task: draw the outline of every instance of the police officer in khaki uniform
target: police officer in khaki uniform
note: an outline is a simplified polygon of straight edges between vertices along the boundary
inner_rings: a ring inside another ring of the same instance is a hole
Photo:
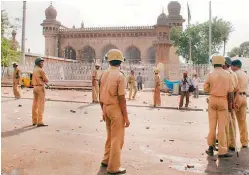
[[[223,69],[229,72],[232,80],[232,89],[233,87],[232,101],[233,107],[231,112],[229,115],[226,127],[226,134],[228,147],[230,151],[235,151],[236,141],[236,117],[234,109],[235,101],[235,99],[234,99],[238,86],[238,79],[236,75],[230,68],[232,62],[230,57],[225,57],[225,64],[223,67]]]
[[[218,157],[221,158],[229,157],[233,156],[228,153],[227,141],[226,137],[225,128],[228,118],[228,110],[231,111],[232,107],[232,94],[233,90],[232,86],[232,82],[230,74],[221,67],[225,64],[225,58],[222,56],[214,56],[212,59],[212,63],[214,67],[214,70],[208,74],[207,78],[204,84],[204,91],[209,93],[208,111],[209,123],[209,132],[207,140],[209,147],[206,153],[211,156],[215,155],[214,154],[214,148],[217,123],[218,125],[218,140],[219,144]]]
[[[99,78],[101,74],[100,66],[97,62],[95,65],[95,70],[93,71],[92,78],[92,102],[95,103],[99,103]]]
[[[242,64],[240,60],[234,60],[231,65],[232,65],[231,68],[236,74],[238,78],[238,91],[236,92],[235,101],[235,108],[238,125],[240,133],[240,139],[242,146],[242,148],[247,148],[248,146],[248,133],[246,117],[247,103],[246,96],[248,89],[248,78],[247,74],[243,71],[241,70]]]
[[[124,63],[124,58],[122,52],[116,49],[111,49],[107,54],[106,58],[110,65],[110,67],[101,75],[100,80],[100,103],[103,113],[103,120],[106,122],[107,138],[105,146],[105,150],[104,157],[101,163],[102,167],[107,167],[107,172],[111,174],[119,174],[127,172],[123,167],[122,169],[120,160],[121,152],[124,142],[125,127],[129,127],[130,124],[126,107],[125,91],[126,83],[126,78],[124,74],[120,70],[120,66],[123,61]]]
[[[35,60],[35,67],[33,71],[32,83],[34,87],[33,92],[33,97],[32,116],[32,120],[33,126],[37,125],[37,127],[49,126],[43,123],[43,117],[45,101],[45,84],[48,83],[48,79],[43,69],[42,70],[44,63],[44,59],[43,59],[39,57]]]
[[[15,61],[13,64],[14,71],[13,74],[13,92],[16,99],[19,99],[21,97],[20,94],[18,87],[20,79],[20,74],[21,72],[19,68],[18,69],[18,65]]]
[[[161,82],[159,73],[159,69],[155,68],[157,69],[154,69],[155,76],[154,79],[155,82],[154,87],[153,103],[153,105],[154,107],[162,105],[161,104],[160,89],[160,82]]]
[[[133,100],[134,98],[135,100],[135,98],[137,91],[136,78],[133,70],[131,70],[131,73],[129,77],[128,78],[128,82],[130,90],[129,91],[129,100],[131,100],[131,96]],[[132,96],[132,93],[134,90],[134,94]]]

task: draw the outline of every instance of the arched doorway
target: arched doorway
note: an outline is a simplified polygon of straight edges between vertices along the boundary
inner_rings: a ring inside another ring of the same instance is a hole
[[[133,64],[136,63],[140,63],[141,59],[141,54],[140,50],[136,47],[135,46],[131,46],[127,48],[125,52],[125,56],[126,62]]]
[[[66,47],[64,50],[64,57],[68,59],[76,60],[76,51],[71,47]]]
[[[102,50],[102,54],[103,58],[104,58],[108,51],[112,49],[117,49],[117,47],[110,43],[110,44],[105,45]]]
[[[147,59],[148,63],[153,64],[157,63],[156,62],[156,48],[154,47],[150,47],[147,52]]]
[[[94,59],[96,59],[96,54],[94,49],[90,46],[87,46],[83,47],[83,48],[81,57],[83,61],[90,63],[94,62]]]

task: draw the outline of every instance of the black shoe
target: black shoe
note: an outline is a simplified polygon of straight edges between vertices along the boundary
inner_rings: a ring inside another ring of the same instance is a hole
[[[228,153],[223,155],[218,155],[218,158],[229,158],[233,156],[234,155],[232,155]]]
[[[120,169],[116,172],[106,172],[109,174],[116,174],[114,175],[119,174],[125,174],[126,173],[126,169],[124,168],[118,168]]]
[[[235,148],[233,147],[229,147],[229,151],[235,152]]]
[[[206,153],[210,156],[214,156],[214,150],[213,146],[209,146],[208,150],[206,150]]]
[[[218,149],[214,144],[213,149],[214,151],[218,151]]]
[[[34,123],[31,125],[35,126],[38,124]]]
[[[108,167],[108,165],[104,163],[101,162],[101,167],[106,167],[104,168]]]
[[[248,148],[248,146],[242,146],[242,148]]]
[[[37,127],[45,127],[49,125],[43,124],[37,124]]]

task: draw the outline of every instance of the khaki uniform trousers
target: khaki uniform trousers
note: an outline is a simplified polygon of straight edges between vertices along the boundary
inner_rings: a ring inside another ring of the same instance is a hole
[[[96,79],[95,81],[95,86],[92,86],[92,101],[95,102],[99,102],[99,84],[97,83],[99,83]]]
[[[236,144],[236,115],[234,110],[233,109],[230,116],[229,114],[228,126],[226,128],[227,139],[228,143],[228,147],[232,147],[235,148]]]
[[[44,124],[43,121],[43,116],[45,104],[45,88],[42,86],[34,86],[33,93],[33,98],[32,115],[32,123],[35,124]]]
[[[223,155],[227,153],[228,151],[227,144],[227,140],[226,135],[225,128],[227,124],[228,118],[227,120],[228,114],[228,105],[227,98],[225,97],[218,97],[210,96],[208,106],[209,127],[209,132],[207,140],[209,146],[213,146],[215,144],[216,136],[216,128],[218,123],[218,143],[219,141],[218,149],[218,153],[219,155]]]
[[[129,99],[131,99],[131,96],[134,100],[137,92],[137,88],[135,84],[136,83],[132,83],[130,84],[129,85],[129,89],[130,87],[129,94]],[[132,95],[133,89],[134,91],[133,97]]]
[[[13,82],[13,91],[15,98],[20,98],[21,97],[20,94],[18,87],[19,83],[19,79],[14,79]]]
[[[153,97],[153,105],[156,106],[160,106],[161,104],[160,89],[159,85],[158,87],[155,87]]]
[[[109,106],[104,105],[104,109],[103,110],[106,115],[106,122],[107,138],[105,146],[105,150],[104,157],[102,161],[102,163],[107,164],[108,166],[107,172],[117,172],[119,169],[121,165],[120,156],[121,158],[121,152],[124,142],[125,128],[125,124],[123,115],[119,106],[119,104],[115,104],[117,105],[107,105]]]
[[[242,95],[238,94],[237,96],[236,94],[236,103],[238,107],[238,109],[236,109],[236,115],[238,123],[238,125],[240,133],[240,139],[242,146],[248,146],[248,133],[246,117],[247,104],[246,95]]]

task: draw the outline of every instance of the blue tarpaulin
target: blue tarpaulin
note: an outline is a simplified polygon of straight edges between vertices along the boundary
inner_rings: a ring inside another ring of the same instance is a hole
[[[173,91],[174,84],[180,84],[180,81],[170,81],[166,79],[165,78],[164,82],[168,89],[169,89]]]

